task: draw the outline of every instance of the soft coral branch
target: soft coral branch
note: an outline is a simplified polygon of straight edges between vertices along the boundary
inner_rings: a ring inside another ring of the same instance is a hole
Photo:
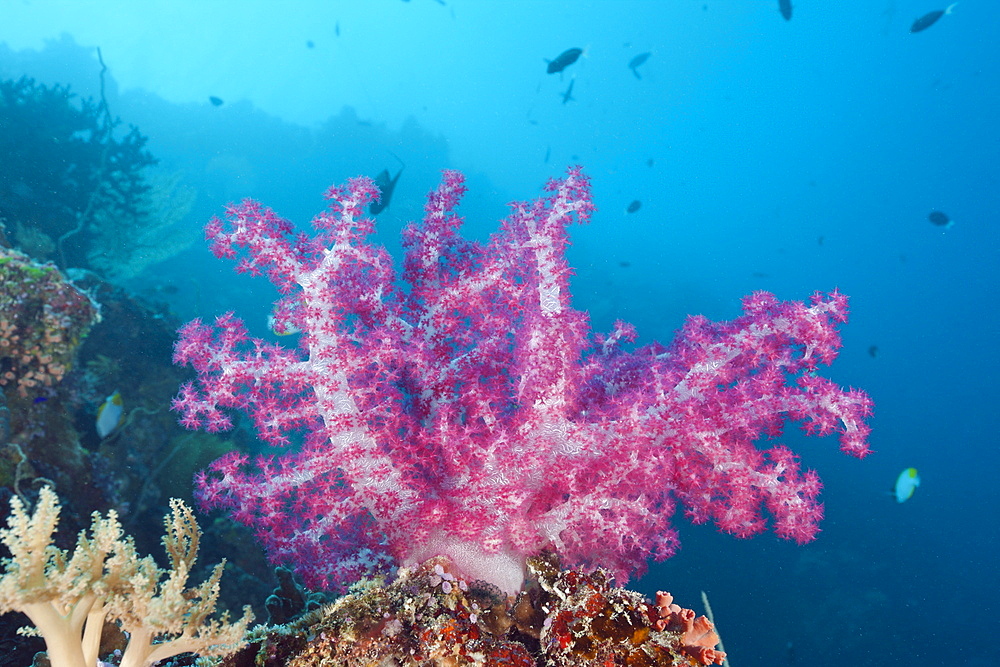
[[[227,409],[245,410],[266,442],[284,447],[292,431],[302,432],[302,446],[276,457],[224,456],[198,479],[203,504],[224,507],[256,530],[275,560],[295,563],[309,585],[341,586],[365,571],[440,553],[512,590],[519,585],[526,556],[555,547],[569,565],[601,565],[625,576],[641,571],[647,559],[672,555],[678,541],[669,523],[678,503],[694,522],[714,521],[725,531],[747,537],[763,530],[769,513],[780,536],[804,542],[814,536],[821,513],[818,477],[782,446],[760,451],[754,441],[779,435],[786,420],[801,420],[809,434],[839,433],[844,452],[864,456],[871,402],[863,392],[844,390],[816,375],[819,365],[832,361],[840,344],[836,327],[847,319],[846,297],[837,292],[814,295],[808,303],[780,301],[763,291],[745,298],[742,317],[721,324],[692,316],[669,347],[656,344],[626,350],[636,331],[622,322],[608,335],[592,335],[585,315],[570,306],[567,226],[593,212],[588,179],[573,168],[538,201],[514,204],[512,213],[485,245],[460,238],[456,207],[466,187],[460,174],[449,171],[426,205],[424,220],[405,229],[402,291],[384,250],[367,241],[373,223],[361,213],[376,191],[370,181],[358,178],[328,192],[332,208],[313,219],[314,236],[296,234],[289,223],[254,202],[245,202],[208,226],[215,253],[237,261],[237,269],[266,274],[285,294],[275,313],[278,327],[301,332],[299,350],[288,350],[248,336],[238,318],[225,314],[213,328],[196,321],[182,329],[174,358],[195,368],[199,380],[183,387],[174,404],[186,427],[228,428]]]
[[[187,588],[190,571],[196,558],[200,533],[191,510],[179,499],[171,499],[171,514],[165,517],[166,534],[163,540],[172,566],[166,571],[160,569],[151,557],[139,558],[132,538],[124,535],[114,510],[103,517],[95,511],[89,533],[81,532],[71,555],[52,544],[60,510],[55,492],[44,486],[35,509],[30,515],[19,497],[13,496],[6,529],[0,530],[0,540],[12,556],[3,560],[4,571],[0,579],[0,613],[16,610],[27,614],[46,643],[48,657],[52,667],[90,667],[96,664],[105,619],[117,622],[130,638],[120,662],[122,667],[145,667],[166,658],[191,651],[206,656],[223,656],[239,648],[253,616],[248,606],[240,620],[230,624],[228,614],[213,619],[223,564],[218,565],[207,580],[194,588]]]

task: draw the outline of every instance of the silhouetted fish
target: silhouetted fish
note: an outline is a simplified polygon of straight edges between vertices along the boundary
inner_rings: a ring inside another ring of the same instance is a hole
[[[391,178],[388,169],[383,170],[375,179],[375,183],[381,193],[381,197],[379,201],[370,203],[369,211],[372,215],[376,215],[388,208],[396,185],[405,166],[405,165],[400,168],[395,177]]]
[[[954,222],[948,215],[941,211],[934,210],[928,216],[928,220],[935,225],[942,226],[947,228],[952,226]]]
[[[634,200],[626,207],[626,212],[630,214],[636,212],[640,209],[642,204],[639,200]]]
[[[787,21],[791,19],[792,15],[792,6],[790,0],[779,0],[779,10],[783,18]]]
[[[951,3],[945,10],[935,10],[930,12],[915,20],[910,29],[910,33],[916,33],[925,30],[935,23],[943,16],[951,13],[953,9],[958,3]]]
[[[572,48],[563,52],[555,59],[548,62],[547,73],[551,74],[561,72],[567,67],[575,62],[582,55],[583,50],[579,48]]]
[[[633,72],[637,79],[642,79],[637,69],[637,68],[646,62],[652,54],[649,52],[645,52],[637,55],[630,60],[628,66]]]
[[[209,99],[212,105],[217,107],[222,105],[224,102],[221,98],[214,96],[210,96]]]
[[[571,81],[566,91],[562,95],[562,102],[564,105],[569,101],[576,99],[572,97],[572,92],[575,81],[575,78],[571,80]]]

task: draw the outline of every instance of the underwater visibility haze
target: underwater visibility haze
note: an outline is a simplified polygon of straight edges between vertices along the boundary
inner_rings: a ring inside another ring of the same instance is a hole
[[[668,664],[666,655],[738,667],[945,664],[972,667],[1000,664],[987,642],[996,627],[1000,537],[997,286],[1000,275],[1000,63],[995,46],[1000,6],[980,0],[596,0],[114,1],[1,0],[0,28],[0,508],[10,507],[0,609],[26,611],[48,641],[53,667],[100,659],[127,667],[194,651],[225,656],[239,643],[250,621],[288,623],[372,573],[386,575],[386,587],[355,588],[340,612],[399,649],[408,621],[371,609],[419,589],[443,613],[412,655],[464,664]],[[155,554],[142,572],[174,582],[127,613],[123,587],[105,609],[129,633],[164,614],[145,651],[68,647],[81,632],[38,620],[25,592],[50,536],[29,515],[54,517],[61,502],[56,548],[71,550],[77,532],[90,527],[121,553]],[[45,643],[15,633],[24,616],[0,616],[0,666],[28,664]],[[232,616],[188,642],[179,618],[200,620],[217,606]],[[313,646],[353,665],[383,649],[338,647]],[[604,568],[634,594],[617,590],[593,568]],[[536,592],[505,609],[523,585]]]

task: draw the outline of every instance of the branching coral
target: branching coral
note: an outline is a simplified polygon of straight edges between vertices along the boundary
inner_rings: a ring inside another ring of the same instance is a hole
[[[103,95],[99,101],[78,97],[65,86],[46,86],[26,77],[15,80],[0,81],[0,125],[6,129],[0,136],[0,153],[5,157],[0,164],[0,216],[13,223],[22,223],[55,240],[92,225],[92,216],[100,211],[120,220],[141,214],[139,204],[149,188],[142,170],[157,161],[144,149],[146,138],[133,126],[123,135],[118,129],[122,122],[111,115]],[[69,265],[80,265],[83,257],[76,248],[67,248]],[[88,243],[86,236],[76,240]]]
[[[180,224],[193,206],[196,196],[196,189],[183,183],[182,174],[178,172],[172,174],[156,173],[149,176],[150,189],[138,198],[136,215],[124,217],[104,208],[93,213],[93,236],[87,258],[88,265],[112,282],[124,284],[154,264],[169,258],[190,247],[199,236],[198,230],[192,226],[185,227]]]
[[[592,333],[586,315],[570,304],[567,224],[588,219],[593,209],[588,178],[574,167],[535,201],[518,203],[486,245],[461,239],[456,208],[465,189],[462,175],[449,171],[427,201],[424,220],[405,229],[403,274],[397,278],[387,251],[370,240],[375,222],[363,212],[378,191],[367,178],[327,191],[332,207],[312,220],[313,237],[251,199],[233,207],[205,227],[215,255],[235,260],[237,273],[265,274],[284,295],[273,310],[275,331],[301,331],[298,350],[251,337],[247,326],[231,312],[209,325],[195,319],[181,329],[174,360],[197,370],[198,382],[185,384],[173,404],[185,427],[217,432],[233,426],[230,410],[247,413],[262,439],[277,450],[253,460],[238,451],[223,457],[197,478],[197,498],[207,507],[220,507],[256,531],[274,562],[292,564],[307,586],[339,589],[363,574],[446,554],[466,576],[486,579],[509,593],[520,589],[526,559],[551,547],[572,567],[611,569],[620,580],[641,573],[650,558],[662,560],[675,552],[679,538],[669,522],[678,509],[697,523],[713,521],[723,530],[744,538],[763,532],[771,515],[777,535],[805,543],[815,536],[822,513],[819,478],[784,447],[757,448],[755,441],[775,438],[788,421],[801,421],[808,434],[839,433],[844,452],[865,456],[872,402],[862,391],[844,389],[819,375],[820,365],[832,362],[841,343],[837,328],[847,318],[847,298],[836,291],[796,303],[759,291],[743,299],[743,316],[725,323],[690,317],[671,345],[631,346],[637,331],[622,321],[608,334]]]
[[[200,532],[191,510],[180,499],[171,500],[171,513],[165,517],[166,532],[163,541],[171,565],[167,572],[159,568],[151,557],[138,557],[132,538],[125,535],[113,509],[105,516],[93,513],[90,534],[81,531],[72,555],[54,545],[52,541],[60,510],[56,493],[45,486],[31,515],[17,496],[12,499],[8,527],[0,531],[0,540],[13,554],[3,561],[4,571],[0,579],[0,613],[20,611],[28,615],[45,641],[51,667],[91,667],[97,663],[101,634],[106,620],[116,621],[131,638],[120,662],[121,667],[144,667],[179,653],[194,652],[205,656],[224,655],[238,648],[253,615],[246,607],[242,619],[230,624],[227,613],[216,619],[209,619],[215,610],[224,563],[217,565],[208,580],[190,589],[186,585],[197,554]]]

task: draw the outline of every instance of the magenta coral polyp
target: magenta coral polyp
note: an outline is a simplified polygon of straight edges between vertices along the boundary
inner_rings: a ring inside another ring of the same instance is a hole
[[[695,522],[713,521],[724,531],[747,537],[763,531],[769,513],[780,536],[803,542],[813,538],[821,513],[818,478],[783,447],[759,451],[754,440],[779,435],[787,419],[801,420],[808,433],[838,432],[845,453],[865,455],[871,400],[816,375],[819,364],[832,361],[841,342],[835,326],[847,318],[846,298],[838,292],[814,295],[809,303],[783,302],[762,291],[744,299],[744,315],[728,323],[691,317],[670,346],[654,344],[627,350],[636,332],[623,322],[606,336],[592,334],[585,314],[571,307],[566,226],[593,213],[588,178],[571,168],[565,178],[548,183],[543,199],[512,205],[512,213],[485,245],[461,238],[455,208],[465,190],[462,175],[449,171],[428,199],[423,220],[404,230],[405,258],[400,282],[384,249],[368,241],[374,222],[362,212],[378,191],[367,178],[327,191],[332,206],[313,220],[314,235],[295,234],[290,223],[254,201],[243,201],[207,226],[214,253],[236,261],[237,271],[266,275],[285,295],[275,308],[276,328],[301,332],[297,351],[251,337],[231,312],[209,326],[197,320],[181,328],[174,361],[194,366],[199,380],[183,387],[173,404],[187,428],[227,429],[230,408],[247,412],[264,441],[283,448],[296,431],[302,446],[253,461],[234,455],[219,459],[197,482],[202,505],[227,509],[255,530],[275,561],[293,563],[309,586],[341,587],[366,572],[444,552],[462,569],[495,571],[498,585],[516,589],[527,557],[553,547],[568,566],[605,567],[624,579],[643,570],[648,557],[667,558],[678,543],[669,521],[678,503]]]

